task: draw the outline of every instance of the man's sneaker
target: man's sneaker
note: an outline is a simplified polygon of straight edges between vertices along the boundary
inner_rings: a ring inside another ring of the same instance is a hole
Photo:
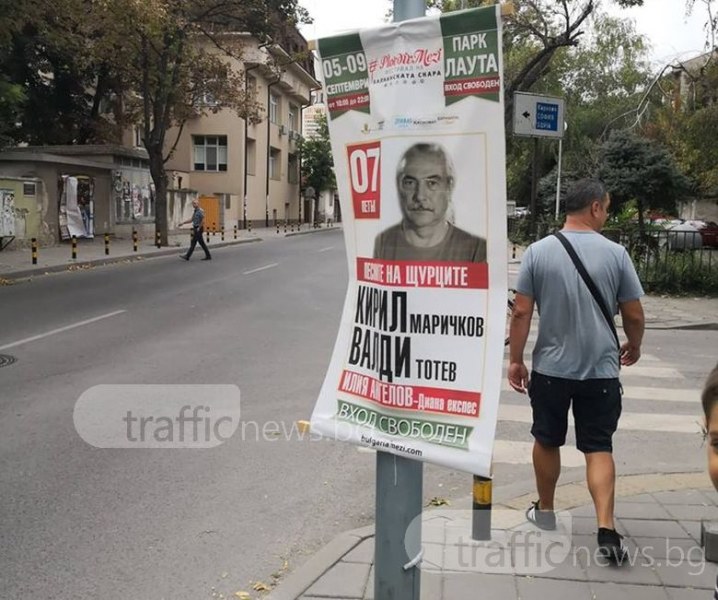
[[[526,512],[526,516],[527,520],[543,530],[552,531],[556,529],[556,518],[554,510],[540,510],[538,501],[532,503]]]
[[[201,259],[202,260],[212,260],[212,257],[210,256],[206,256]]]
[[[628,553],[628,550],[623,542],[623,537],[613,529],[603,528],[599,528],[597,536],[599,554],[610,561],[618,565],[622,564]]]
[[[180,258],[185,260],[187,261],[189,260],[189,256],[188,258],[185,254],[180,254],[179,256]]]

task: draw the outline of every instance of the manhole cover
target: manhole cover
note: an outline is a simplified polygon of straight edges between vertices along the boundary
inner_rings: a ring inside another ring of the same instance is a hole
[[[0,354],[0,368],[6,366],[10,365],[16,362],[17,359],[13,356],[9,355]]]

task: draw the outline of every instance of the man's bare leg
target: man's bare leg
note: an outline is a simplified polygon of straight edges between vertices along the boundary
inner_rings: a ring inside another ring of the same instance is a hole
[[[533,448],[533,463],[539,500],[539,508],[542,510],[554,510],[554,500],[555,490],[560,474],[561,469],[560,454],[560,448],[545,446],[535,440]]]
[[[615,467],[612,453],[608,452],[585,453],[586,463],[586,472],[588,488],[594,503],[599,527],[614,529]]]

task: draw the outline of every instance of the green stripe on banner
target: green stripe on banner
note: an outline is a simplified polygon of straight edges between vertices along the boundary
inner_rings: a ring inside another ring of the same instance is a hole
[[[415,440],[464,450],[468,450],[468,440],[473,431],[473,427],[425,419],[413,418],[407,415],[397,416],[389,415],[375,410],[341,400],[337,400],[337,418],[344,421],[373,429],[391,436]]]
[[[370,113],[370,100],[368,90],[368,68],[366,56],[358,32],[319,40],[318,42],[321,59],[321,67],[327,98],[327,106],[330,118],[333,119],[351,110]]]
[[[499,58],[500,54],[498,25],[496,10],[494,6],[452,14],[448,14],[440,17],[444,51],[444,93],[447,105],[460,101],[467,97],[472,96],[496,102],[500,100],[501,76],[499,69]]]
[[[443,37],[472,33],[477,31],[496,30],[497,28],[496,10],[495,6],[486,7],[453,13],[449,13],[441,16],[440,18],[442,33]]]
[[[329,58],[333,56],[345,54],[353,52],[364,52],[361,39],[358,33],[348,34],[319,39],[318,42],[319,52],[322,59]]]

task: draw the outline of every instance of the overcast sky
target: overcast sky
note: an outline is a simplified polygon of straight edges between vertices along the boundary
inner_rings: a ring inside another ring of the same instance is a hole
[[[676,59],[686,59],[700,54],[703,50],[705,35],[703,24],[706,19],[706,10],[699,0],[691,18],[685,17],[685,0],[645,0],[645,6],[631,9],[619,9],[612,7],[611,0],[602,0],[611,14],[634,19],[638,31],[648,37],[653,47],[651,55],[653,64],[658,68]],[[312,25],[304,26],[301,31],[307,39],[315,39],[331,35],[344,31],[376,26],[382,24],[388,8],[392,6],[392,2],[385,0],[300,0],[300,4],[307,8],[315,21]]]

